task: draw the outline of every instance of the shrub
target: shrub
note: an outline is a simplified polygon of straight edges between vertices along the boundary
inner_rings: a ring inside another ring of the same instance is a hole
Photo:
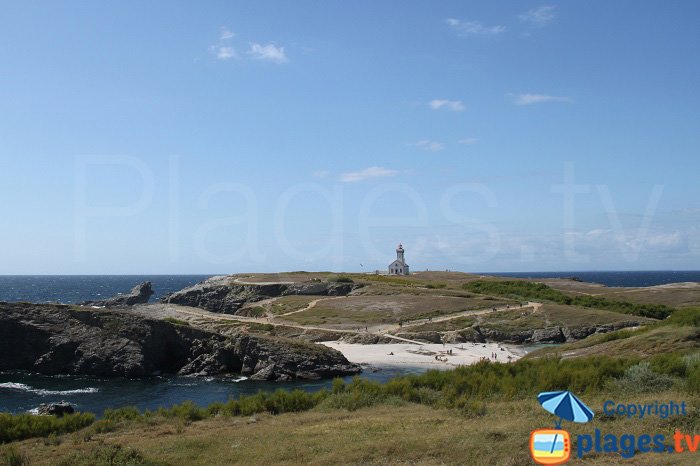
[[[186,401],[181,404],[172,406],[169,408],[159,408],[157,412],[160,415],[167,418],[176,418],[189,423],[207,418],[208,414],[206,410],[198,406],[191,401]]]
[[[1,457],[3,461],[2,464],[4,466],[24,466],[30,464],[26,456],[14,446],[8,447],[10,448],[5,449]]]
[[[666,321],[666,323],[678,325],[683,326],[689,326],[700,327],[700,308],[686,308],[675,311]]]
[[[581,295],[571,296],[550,287],[546,284],[515,280],[474,280],[464,284],[463,288],[469,291],[482,294],[488,294],[506,297],[513,299],[535,299],[549,301],[561,304],[594,308],[658,319],[665,319],[671,315],[675,310],[665,305],[649,304],[637,304],[624,301],[618,301],[596,296]]]
[[[623,377],[616,382],[618,388],[627,393],[643,393],[664,391],[670,389],[674,383],[674,379],[668,375],[655,372],[650,368],[649,362],[644,361],[627,369]]]
[[[20,414],[16,414],[0,413],[0,443],[2,443],[36,437],[45,437],[52,433],[59,434],[70,433],[91,425],[95,420],[95,416],[90,413],[78,413],[66,415],[59,418],[52,416],[40,416],[26,413]]]
[[[354,283],[354,280],[350,277],[346,275],[339,275],[330,280],[330,281],[340,283]]]
[[[125,448],[120,445],[102,445],[88,453],[83,451],[77,452],[59,462],[57,466],[111,466],[115,465],[134,466],[148,466],[158,464],[144,458],[142,454],[136,450],[129,448]]]
[[[124,407],[113,409],[105,409],[103,413],[103,419],[116,422],[123,421],[127,421],[139,419],[141,416],[141,414],[137,407],[131,406]]]

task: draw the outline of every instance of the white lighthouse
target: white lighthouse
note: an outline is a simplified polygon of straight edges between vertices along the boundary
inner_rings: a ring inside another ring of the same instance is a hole
[[[409,275],[409,265],[405,263],[404,252],[403,244],[399,244],[396,250],[397,258],[388,267],[388,273],[391,275]]]

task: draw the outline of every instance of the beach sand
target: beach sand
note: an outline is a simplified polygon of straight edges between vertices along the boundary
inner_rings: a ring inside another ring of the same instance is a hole
[[[441,369],[451,369],[460,365],[468,365],[477,362],[482,358],[500,362],[509,362],[508,356],[512,357],[509,361],[515,361],[524,355],[525,351],[518,347],[493,343],[433,344],[426,344],[420,345],[407,343],[387,344],[354,344],[335,341],[319,343],[340,351],[351,362],[363,365],[391,367],[417,367]],[[438,356],[443,360],[436,360],[434,356]],[[493,353],[497,355],[496,359],[491,357]],[[452,350],[452,355],[448,354],[448,350]]]

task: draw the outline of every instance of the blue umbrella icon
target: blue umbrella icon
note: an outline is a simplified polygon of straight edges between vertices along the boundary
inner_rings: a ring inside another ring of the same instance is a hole
[[[556,415],[560,418],[556,425],[556,429],[560,428],[562,419],[582,423],[589,422],[594,416],[593,411],[589,408],[571,392],[567,391],[555,391],[553,392],[544,392],[539,394],[537,398],[542,407],[549,412]]]

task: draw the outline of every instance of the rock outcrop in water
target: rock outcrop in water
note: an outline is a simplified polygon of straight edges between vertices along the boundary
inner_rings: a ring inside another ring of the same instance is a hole
[[[72,405],[65,401],[60,401],[62,402],[47,404],[41,404],[37,409],[37,415],[52,415],[60,417],[67,414],[74,414],[74,409]]]
[[[134,287],[128,294],[118,295],[103,301],[89,301],[81,303],[81,305],[88,306],[110,307],[121,306],[132,306],[138,304],[146,304],[154,293],[150,281],[146,281]]]
[[[60,305],[16,303],[0,303],[0,370],[25,370],[49,375],[64,374],[135,377],[164,373],[187,375],[211,375],[241,374],[265,380],[313,379],[359,373],[359,366],[352,364],[339,352],[321,345],[275,337],[250,334],[243,332],[224,335],[211,331],[196,328],[175,320],[150,318],[129,308],[115,309],[94,309]]]
[[[200,283],[161,298],[161,302],[201,308],[213,312],[228,314],[235,314],[244,304],[274,297],[290,295],[345,296],[359,286],[357,284],[320,281],[288,284],[284,283],[254,284],[248,284],[236,282],[230,277],[213,277]]]

